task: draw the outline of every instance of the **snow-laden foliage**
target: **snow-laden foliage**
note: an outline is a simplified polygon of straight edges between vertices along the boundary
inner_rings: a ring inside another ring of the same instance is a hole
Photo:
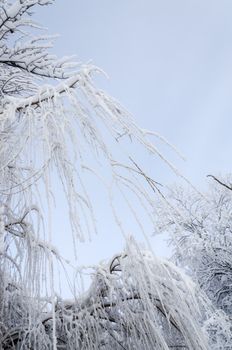
[[[231,315],[232,291],[232,239],[231,235],[232,229],[232,192],[226,188],[213,181],[208,192],[201,196],[195,192],[178,187],[172,189],[170,195],[170,202],[179,209],[171,212],[162,205],[158,217],[159,222],[157,223],[161,230],[167,230],[172,232],[172,237],[175,250],[176,259],[199,281],[200,285],[206,292],[215,305]],[[226,178],[225,183],[230,181]]]
[[[177,171],[163,156],[150,140],[158,138],[167,144],[160,136],[138,127],[131,116],[119,103],[102,91],[96,88],[93,82],[93,74],[101,71],[93,66],[74,63],[68,58],[59,59],[50,53],[53,38],[48,36],[34,36],[39,27],[31,18],[32,12],[36,7],[51,4],[50,0],[2,0],[0,4],[0,219],[0,346],[4,349],[125,349],[177,349],[184,348],[198,350],[209,349],[208,338],[212,333],[212,344],[219,347],[227,332],[215,334],[214,321],[208,324],[208,320],[217,320],[217,326],[223,328],[221,320],[227,325],[225,319],[216,314],[204,294],[172,263],[159,260],[149,251],[139,248],[132,238],[128,240],[125,251],[113,258],[109,264],[98,266],[93,273],[93,281],[89,291],[83,294],[73,282],[74,296],[72,301],[64,301],[58,295],[54,283],[56,267],[63,268],[68,263],[52,244],[51,215],[54,196],[54,178],[58,178],[65,194],[75,250],[75,242],[84,241],[97,230],[94,208],[85,178],[88,172],[102,179],[109,197],[109,203],[118,228],[125,234],[124,228],[114,200],[115,191],[120,193],[142,231],[143,225],[138,208],[134,203],[135,198],[155,226],[156,220],[154,213],[155,205],[154,193],[164,200],[158,184],[145,173],[136,160],[127,150],[128,142],[140,144],[151,155],[160,157],[172,170]],[[95,167],[96,163],[105,164],[109,176],[108,183]],[[75,267],[76,274],[81,276],[83,269]],[[123,150],[121,159],[119,149]]]
[[[232,285],[232,239],[231,235],[232,231],[232,192],[230,188],[231,178],[229,175],[226,179],[211,182],[209,190],[201,195],[188,189],[181,187],[174,187],[170,189],[169,196],[169,205],[176,209],[171,212],[167,205],[160,202],[157,217],[157,231],[162,232],[169,232],[171,235],[171,241],[174,248],[174,257],[176,262],[185,269],[206,293],[217,309],[224,310],[207,321],[207,326],[211,331],[211,340],[221,345],[215,349],[227,349],[232,340],[231,323]],[[222,316],[224,311],[228,316],[223,315],[225,322],[224,326],[219,325],[218,321]]]
[[[11,348],[12,344],[16,344],[21,349],[51,349],[53,340],[53,328],[56,327],[57,341],[57,349],[149,349],[168,349],[172,348],[207,349],[207,339],[201,327],[208,305],[204,297],[190,280],[185,276],[172,263],[159,261],[148,251],[141,250],[136,244],[133,239],[129,239],[125,250],[122,254],[115,256],[109,264],[99,266],[96,270],[94,279],[90,288],[87,292],[76,300],[68,301],[57,299],[55,307],[55,324],[53,320],[53,312],[43,312],[44,302],[38,302],[38,299],[30,299],[25,295],[23,299],[21,294],[16,288],[5,281],[4,299],[7,304],[6,310],[13,310],[3,314],[4,327],[3,331],[2,346],[6,349]]]
[[[154,201],[148,193],[146,186],[141,184],[141,179],[146,179],[150,187],[155,188],[157,184],[146,176],[134,160],[126,151],[128,140],[139,144],[152,154],[163,158],[159,151],[149,139],[151,133],[138,127],[131,116],[120,104],[105,93],[94,86],[92,79],[93,74],[100,71],[95,66],[70,63],[68,58],[59,60],[47,51],[51,45],[47,37],[32,37],[30,42],[26,40],[29,34],[23,32],[21,37],[22,27],[30,28],[35,25],[27,15],[35,5],[45,5],[51,1],[16,1],[12,4],[7,0],[1,7],[2,26],[0,28],[2,35],[2,56],[0,53],[0,69],[2,80],[2,95],[0,109],[0,157],[1,161],[0,178],[0,189],[4,205],[7,198],[14,202],[9,208],[17,207],[16,211],[13,215],[19,218],[24,216],[25,210],[29,213],[38,201],[35,197],[35,187],[39,181],[44,183],[45,192],[51,202],[52,183],[50,173],[57,172],[66,195],[72,229],[78,239],[83,240],[96,230],[94,212],[85,181],[86,172],[98,176],[90,160],[94,157],[102,160],[107,165],[111,178],[105,186],[113,207],[113,193],[118,187],[122,193],[126,190],[132,191],[149,213],[153,210]],[[112,142],[122,148],[125,139],[124,160],[119,159],[112,146]],[[114,207],[114,214],[116,221],[121,222]],[[8,43],[13,44],[13,48],[8,47]],[[138,222],[138,215],[133,212]],[[173,166],[164,159],[171,168]],[[153,220],[152,214],[149,219]]]

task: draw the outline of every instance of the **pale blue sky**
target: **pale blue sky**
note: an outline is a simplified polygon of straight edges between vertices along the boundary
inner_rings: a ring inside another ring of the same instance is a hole
[[[232,2],[224,0],[159,0],[57,0],[53,6],[40,9],[36,16],[39,21],[49,28],[49,33],[58,33],[62,36],[57,40],[54,52],[59,56],[77,54],[79,60],[84,62],[90,60],[105,71],[111,77],[108,81],[103,79],[99,80],[99,85],[120,101],[134,116],[138,123],[145,128],[159,132],[178,148],[188,158],[185,164],[176,157],[172,159],[180,170],[195,186],[204,187],[206,175],[231,172],[232,121]],[[110,256],[122,248],[122,241],[118,239],[112,222],[103,218],[105,225],[101,234],[94,242],[81,250],[83,261],[91,263]],[[167,183],[176,181],[175,177],[162,168],[156,169],[157,179]],[[156,244],[154,240],[155,251],[159,254],[166,254],[166,250],[160,242]],[[64,254],[69,254],[70,246],[67,240],[63,248]],[[62,219],[59,223],[60,231],[65,228]],[[152,162],[147,163],[148,169],[152,168]],[[113,232],[109,237],[109,230]]]

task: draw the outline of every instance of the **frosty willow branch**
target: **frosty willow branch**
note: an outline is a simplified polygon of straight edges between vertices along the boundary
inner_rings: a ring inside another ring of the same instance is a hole
[[[35,7],[51,4],[49,0],[2,0],[0,7],[0,190],[0,346],[4,349],[104,349],[172,349],[185,348],[199,350],[207,349],[207,333],[202,328],[203,320],[213,313],[206,297],[173,264],[157,260],[152,253],[140,248],[133,239],[127,239],[126,249],[108,264],[97,266],[91,288],[86,292],[76,290],[71,301],[65,301],[59,297],[54,284],[55,268],[65,268],[68,263],[52,244],[52,233],[49,229],[52,218],[48,214],[51,210],[54,190],[53,179],[58,176],[66,198],[74,244],[92,236],[97,230],[93,199],[86,178],[89,174],[103,181],[115,221],[122,233],[127,236],[114,198],[115,193],[120,195],[140,229],[144,231],[140,211],[132,204],[135,198],[154,226],[155,195],[166,201],[159,184],[144,172],[136,158],[126,151],[127,143],[139,144],[153,156],[158,156],[169,168],[178,173],[174,166],[166,159],[150,139],[158,139],[170,146],[162,137],[137,126],[130,114],[115,100],[93,85],[93,74],[102,72],[94,66],[72,62],[72,58],[59,59],[49,52],[53,45],[52,37],[34,35],[41,28],[30,18]],[[107,179],[97,166],[99,162],[104,165],[110,175]],[[82,274],[81,268],[76,267],[76,274]],[[120,147],[122,151],[118,157]]]

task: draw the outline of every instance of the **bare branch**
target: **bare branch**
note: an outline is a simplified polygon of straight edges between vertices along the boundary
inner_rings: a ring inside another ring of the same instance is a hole
[[[227,184],[223,182],[214,176],[212,175],[207,175],[207,177],[211,177],[212,178],[218,183],[228,189],[232,191],[232,187],[230,184],[230,186]]]

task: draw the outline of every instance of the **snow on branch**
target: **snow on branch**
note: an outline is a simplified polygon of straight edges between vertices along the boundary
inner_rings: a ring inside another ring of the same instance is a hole
[[[127,110],[105,92],[96,87],[92,75],[101,71],[96,67],[72,62],[72,57],[59,59],[50,53],[53,43],[51,37],[30,35],[38,26],[31,19],[31,11],[37,5],[49,5],[52,1],[47,0],[3,0],[0,7],[0,294],[0,345],[5,349],[80,349],[84,350],[99,349],[139,349],[143,350],[154,349],[166,350],[180,347],[196,350],[208,350],[208,324],[203,328],[204,320],[214,315],[203,293],[171,263],[158,260],[152,253],[139,248],[133,239],[127,241],[127,246],[124,252],[118,255],[107,265],[101,265],[94,270],[92,285],[88,291],[77,290],[74,281],[70,288],[74,290],[73,301],[66,302],[59,297],[54,284],[56,269],[64,269],[67,280],[66,266],[73,268],[77,276],[82,276],[84,268],[71,266],[59,253],[52,243],[51,225],[53,204],[58,182],[63,191],[67,206],[75,254],[79,255],[75,244],[91,238],[98,228],[94,204],[92,185],[86,178],[90,175],[102,183],[111,211],[119,230],[126,236],[120,212],[121,206],[125,205],[146,238],[141,212],[145,213],[153,228],[157,225],[154,215],[156,207],[155,196],[166,202],[161,185],[145,172],[136,158],[133,147],[139,145],[144,151],[164,162],[171,171],[180,175],[174,165],[170,163],[156,145],[156,140],[174,148],[162,137],[139,127]],[[117,202],[115,196],[121,196]]]
[[[90,65],[82,66],[79,72],[56,86],[44,85],[39,88],[37,93],[26,98],[20,97],[6,96],[0,117],[1,132],[3,136],[1,140],[2,172],[4,186],[0,187],[0,192],[4,195],[16,195],[22,191],[32,193],[33,187],[39,180],[44,179],[46,185],[51,167],[55,165],[66,195],[72,227],[79,239],[84,240],[86,236],[86,227],[90,235],[92,230],[96,232],[94,213],[88,190],[85,184],[85,173],[92,168],[84,154],[82,148],[88,149],[88,154],[101,154],[111,173],[111,182],[106,187],[109,197],[112,198],[112,186],[119,187],[122,192],[129,189],[141,202],[151,219],[153,220],[150,214],[153,210],[154,202],[146,185],[142,185],[143,177],[153,191],[155,185],[157,195],[162,195],[161,190],[157,188],[157,183],[144,173],[138,165],[129,155],[124,156],[125,160],[118,159],[109,141],[108,132],[115,144],[123,143],[124,139],[118,139],[118,135],[124,134],[131,140],[140,144],[150,153],[163,159],[170,168],[175,168],[163,156],[155,146],[147,137],[143,129],[137,126],[130,114],[116,101],[102,91],[95,87],[91,77],[94,73],[100,70]],[[75,186],[77,176],[82,186],[79,191]],[[74,165],[73,158],[79,159],[78,170]],[[17,182],[9,180],[13,176],[22,179]],[[23,167],[27,169],[22,171],[21,162],[26,162]],[[134,211],[135,220],[139,220],[137,215]],[[72,145],[72,151],[68,151],[70,144]],[[128,201],[129,208],[133,211],[132,206]],[[77,131],[75,136],[73,132],[74,127]],[[3,135],[7,135],[7,140],[11,142],[7,142]],[[79,216],[83,213],[84,220]],[[118,221],[116,213],[115,220]],[[91,230],[89,224],[93,225]],[[5,185],[10,181],[9,186]]]
[[[57,299],[55,315],[57,336],[57,349],[62,349],[63,345],[68,349],[80,348],[84,350],[93,349],[136,349],[160,349],[164,350],[179,347],[185,347],[190,349],[201,350],[207,349],[207,335],[203,333],[200,319],[203,319],[203,315],[207,302],[194,285],[175,267],[170,263],[158,260],[149,252],[141,250],[134,241],[130,239],[124,252],[117,257],[119,268],[108,270],[112,264],[99,266],[96,272],[90,289],[81,297],[71,302]],[[35,348],[45,343],[48,349],[52,344],[52,334],[54,326],[52,312],[43,312],[39,318],[36,309],[32,308],[33,314],[30,324],[19,325],[20,319],[15,318],[15,328],[3,336],[3,345],[7,347],[10,342],[18,346],[30,344]],[[26,337],[31,327],[30,338]],[[17,295],[18,291],[13,289],[12,293]],[[41,308],[43,301],[36,305]]]
[[[1,74],[0,81],[0,91],[2,95],[8,95],[15,96],[28,94],[28,92],[34,92],[37,86],[36,82],[36,78],[65,79],[74,73],[74,68],[78,68],[79,64],[72,62],[72,57],[65,57],[59,59],[48,51],[53,47],[54,36],[43,35],[37,36],[32,34],[33,30],[40,29],[40,26],[32,21],[30,12],[36,4],[41,6],[50,4],[54,1],[28,0],[22,1],[18,0],[13,2],[8,1],[4,1],[0,7],[0,70]]]

